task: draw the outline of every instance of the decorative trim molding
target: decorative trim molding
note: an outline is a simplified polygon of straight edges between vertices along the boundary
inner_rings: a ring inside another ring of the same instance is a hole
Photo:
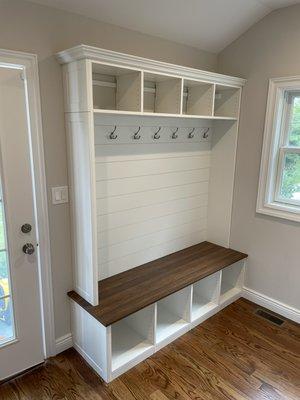
[[[262,214],[298,222],[300,222],[300,215],[299,206],[295,206],[275,201],[275,195],[277,183],[277,178],[278,158],[277,153],[280,146],[280,138],[282,127],[282,116],[284,108],[284,94],[286,90],[296,89],[300,90],[300,76],[294,76],[283,78],[274,78],[269,80],[269,86],[263,140],[263,144],[261,160],[257,199],[256,212]]]
[[[300,323],[300,310],[299,310],[281,302],[257,292],[256,291],[246,287],[243,288],[242,297],[243,297],[257,304],[270,310],[291,320],[297,323]]]
[[[51,261],[48,211],[47,192],[45,169],[42,124],[37,56],[33,54],[10,50],[0,49],[0,67],[9,68],[15,68],[23,71],[27,87],[27,91],[30,123],[30,141],[33,164],[33,169],[35,189],[36,213],[37,227],[39,246],[39,263],[40,285],[43,341],[45,358],[49,357],[55,354],[55,335],[54,318]]]
[[[72,347],[73,347],[73,340],[72,335],[73,334],[69,333],[65,335],[60,337],[61,338],[56,339],[55,346],[56,347],[55,354],[56,355]]]
[[[177,65],[126,54],[104,49],[94,47],[81,44],[56,54],[58,61],[62,64],[69,63],[83,59],[89,59],[98,62],[131,68],[142,69],[151,72],[177,76],[189,79],[195,79],[203,81],[239,87],[244,86],[247,80],[241,78],[233,77],[216,73]]]

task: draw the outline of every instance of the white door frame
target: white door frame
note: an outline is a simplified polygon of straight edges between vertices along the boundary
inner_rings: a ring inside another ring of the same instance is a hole
[[[31,157],[33,165],[34,194],[37,238],[39,246],[39,287],[41,303],[41,314],[43,337],[44,357],[45,359],[56,354],[53,300],[50,243],[47,192],[44,157],[40,94],[39,86],[38,65],[37,56],[33,54],[16,51],[0,49],[0,67],[9,67],[22,70],[27,90],[27,104],[29,112],[28,118],[29,124],[29,134]]]

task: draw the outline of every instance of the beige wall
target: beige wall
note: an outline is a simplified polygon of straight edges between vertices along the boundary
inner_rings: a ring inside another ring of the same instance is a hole
[[[237,158],[236,179],[233,209],[232,234],[231,245],[250,254],[246,283],[248,287],[274,299],[300,309],[300,223],[295,223],[255,213],[259,171],[267,96],[268,78],[275,77],[300,75],[300,5],[274,11],[254,26],[241,37],[222,52],[219,57],[219,72],[245,77],[248,81],[243,93]]]
[[[49,204],[53,280],[55,305],[56,337],[60,337],[70,332],[69,319],[69,309],[65,293],[72,288],[69,205],[51,205],[50,198],[50,187],[67,184],[67,161],[65,132],[63,110],[63,100],[61,68],[53,56],[56,52],[81,43],[87,44],[182,65],[211,70],[215,70],[217,58],[215,55],[175,43],[95,21],[87,18],[22,1],[14,0],[0,0],[0,48],[24,51],[36,53],[39,59],[39,66],[43,124],[46,169]]]

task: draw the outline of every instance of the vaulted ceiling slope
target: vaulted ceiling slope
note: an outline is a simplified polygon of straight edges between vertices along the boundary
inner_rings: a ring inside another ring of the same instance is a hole
[[[129,29],[170,40],[200,49],[216,53],[222,50],[255,23],[273,10],[295,4],[300,2],[300,0],[30,0],[33,2],[79,14],[104,22],[120,26]]]

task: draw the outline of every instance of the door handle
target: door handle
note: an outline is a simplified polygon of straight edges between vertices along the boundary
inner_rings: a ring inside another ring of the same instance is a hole
[[[25,254],[32,255],[35,251],[34,245],[31,243],[26,243],[23,247],[22,249]]]

